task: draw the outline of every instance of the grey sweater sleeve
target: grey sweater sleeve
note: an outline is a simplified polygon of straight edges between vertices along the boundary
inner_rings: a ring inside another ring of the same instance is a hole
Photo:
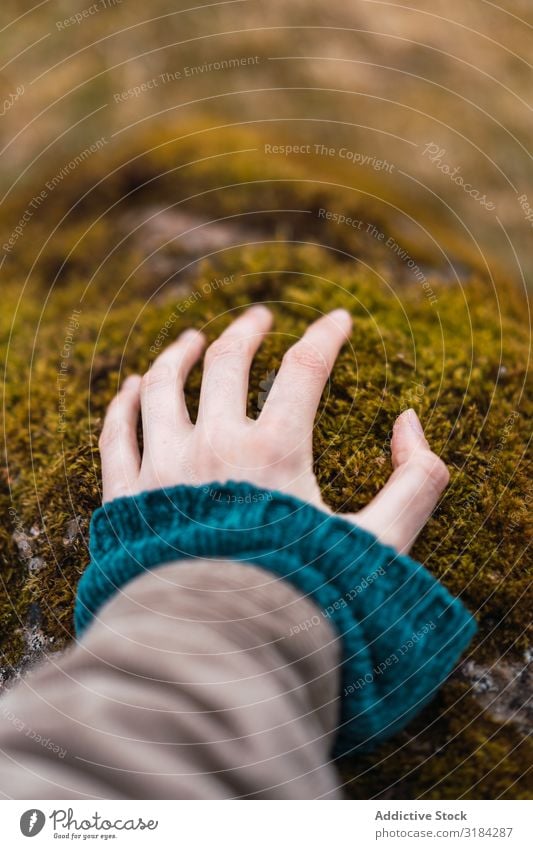
[[[339,779],[329,759],[338,718],[340,679],[340,643],[327,619],[288,583],[253,565],[228,562],[190,561],[166,565],[133,580],[107,604],[82,640],[61,656],[53,655],[39,668],[18,682],[0,701],[0,793],[3,798],[53,799],[82,798],[173,798],[192,799],[249,798],[289,799],[340,798]]]

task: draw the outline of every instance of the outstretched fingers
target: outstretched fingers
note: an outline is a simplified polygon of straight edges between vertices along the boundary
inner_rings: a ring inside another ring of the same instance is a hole
[[[449,474],[445,464],[430,448],[419,420],[414,410],[409,409],[401,414],[395,422],[391,446],[392,454],[393,473],[384,487],[365,509],[349,517],[358,525],[370,531],[384,543],[392,546],[402,553],[408,552],[432,513],[442,493],[449,481]]]

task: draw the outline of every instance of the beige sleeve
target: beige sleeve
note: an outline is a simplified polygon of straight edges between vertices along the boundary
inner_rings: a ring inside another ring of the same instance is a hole
[[[255,566],[227,562],[185,561],[162,566],[132,581],[105,607],[82,641],[60,656],[55,655],[19,682],[0,701],[0,794],[5,798],[51,799],[78,798],[255,798],[284,799],[339,798],[339,779],[329,757],[339,712],[339,643],[328,621],[288,583]]]

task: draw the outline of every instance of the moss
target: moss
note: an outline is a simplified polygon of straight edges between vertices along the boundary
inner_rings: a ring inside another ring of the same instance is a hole
[[[0,343],[6,363],[5,412],[6,451],[0,481],[0,600],[1,650],[6,678],[41,653],[66,645],[72,636],[72,605],[77,581],[85,565],[88,521],[99,500],[99,464],[96,443],[104,411],[124,373],[144,371],[166,321],[173,335],[189,325],[202,326],[214,338],[239,308],[255,300],[270,302],[277,324],[255,361],[250,384],[249,413],[255,415],[284,350],[315,316],[335,307],[347,307],[356,318],[351,345],[342,352],[318,416],[315,437],[316,472],[327,502],[337,509],[358,510],[376,493],[390,473],[389,442],[392,421],[406,405],[417,408],[431,442],[449,464],[453,481],[413,552],[475,611],[481,629],[472,655],[477,663],[522,662],[530,641],[524,614],[530,577],[523,558],[530,494],[525,455],[531,406],[526,389],[527,335],[522,297],[509,285],[497,290],[474,264],[455,280],[438,253],[419,255],[398,236],[396,221],[324,172],[324,164],[307,161],[305,172],[261,153],[261,141],[242,134],[193,131],[180,141],[155,135],[102,152],[82,165],[30,220],[17,247],[6,259]],[[497,722],[458,673],[416,723],[373,755],[342,766],[354,796],[380,795],[434,798],[524,796],[530,747],[513,722]],[[28,198],[21,198],[4,209],[4,230],[11,232]],[[319,214],[322,208],[362,221],[359,230]],[[201,375],[196,369],[187,391],[194,412]]]
[[[452,799],[460,798],[475,799],[505,799],[530,798],[530,784],[528,780],[531,753],[530,742],[509,724],[498,724],[480,711],[464,685],[454,681],[448,683],[436,700],[406,731],[371,755],[360,756],[356,762],[345,762],[340,768],[353,798]]]

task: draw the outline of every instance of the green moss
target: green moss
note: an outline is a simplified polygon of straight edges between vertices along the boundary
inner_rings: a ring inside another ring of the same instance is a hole
[[[464,685],[454,681],[449,682],[432,704],[406,731],[371,755],[363,755],[354,762],[343,763],[340,768],[353,798],[452,799],[458,798],[477,799],[504,799],[531,798],[528,776],[530,771],[531,743],[509,724],[495,723],[486,713],[481,712]]]
[[[531,578],[523,558],[530,492],[525,460],[531,404],[526,401],[527,329],[523,321],[524,305],[512,286],[497,289],[474,265],[455,280],[439,254],[420,256],[397,235],[397,221],[347,188],[306,159],[306,172],[262,154],[260,140],[240,134],[195,131],[180,142],[155,137],[107,150],[85,163],[50,197],[5,261],[0,343],[6,363],[5,408],[6,451],[0,475],[0,648],[6,677],[45,650],[64,647],[72,635],[72,607],[76,584],[85,566],[88,520],[99,501],[99,463],[96,444],[104,410],[124,373],[145,371],[161,328],[171,319],[172,335],[193,324],[215,337],[240,307],[257,300],[270,302],[276,317],[276,333],[269,337],[255,361],[250,384],[249,414],[257,414],[266,382],[287,347],[314,317],[335,307],[348,307],[355,319],[351,344],[341,354],[317,419],[315,439],[316,472],[327,502],[337,509],[357,510],[377,492],[390,473],[389,440],[393,419],[408,405],[420,412],[429,440],[450,466],[453,481],[413,552],[476,613],[481,630],[472,654],[477,663],[520,662],[530,642],[524,611]],[[407,732],[372,755],[342,766],[355,796],[376,795],[435,797],[525,795],[530,748],[515,724],[494,721],[459,675]],[[66,368],[64,430],[60,433],[58,373],[67,336],[73,335]],[[9,233],[25,208],[26,196],[4,210],[4,230]],[[320,208],[362,220],[359,230],[320,216]],[[192,375],[187,392],[194,412],[200,379],[199,368]],[[141,224],[155,209],[172,206],[159,224]],[[163,244],[186,227],[191,235]],[[409,251],[402,259],[394,244]],[[80,309],[74,330],[70,317]]]

